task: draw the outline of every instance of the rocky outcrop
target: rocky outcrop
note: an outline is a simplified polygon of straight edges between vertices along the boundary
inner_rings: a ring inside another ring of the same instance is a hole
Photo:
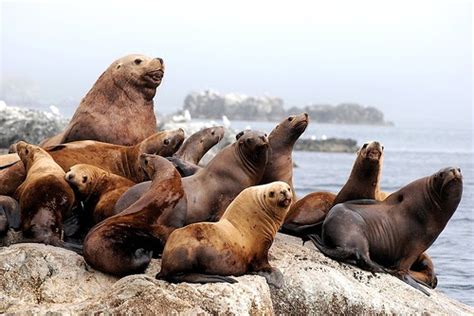
[[[295,145],[294,150],[297,151],[304,151],[327,152],[351,153],[358,151],[357,141],[353,139],[330,138],[322,140],[304,138],[298,140]]]
[[[283,107],[283,101],[281,98],[265,96],[261,97],[255,97],[231,93],[222,95],[217,92],[210,90],[206,90],[202,92],[194,92],[187,95],[184,101],[183,110],[188,110],[192,117],[201,118],[210,118],[219,119],[224,115],[231,119],[238,120],[254,120],[279,121],[287,114]]]
[[[16,107],[8,106],[2,101],[0,101],[0,148],[7,148],[12,144],[20,140],[26,141],[30,143],[37,144],[44,139],[52,136],[62,131],[67,124],[67,120],[63,119],[60,115],[47,112],[33,110]]]
[[[290,113],[298,113],[302,111],[308,113],[311,119],[316,122],[322,123],[345,124],[383,125],[392,125],[392,123],[385,121],[383,112],[374,107],[361,105],[353,103],[344,103],[336,106],[328,105],[321,105],[315,104],[307,106],[303,108],[298,108],[294,107],[289,110]]]
[[[279,234],[270,252],[271,264],[279,268],[285,276],[285,286],[280,289],[269,287],[263,277],[252,275],[237,277],[238,284],[171,284],[153,279],[160,267],[160,260],[153,260],[145,274],[133,275],[119,279],[105,275],[90,268],[79,255],[63,249],[37,244],[18,244],[0,249],[0,313],[37,313],[44,314],[48,312],[81,313],[174,314],[178,313],[191,314],[203,313],[267,315],[276,314],[407,314],[411,313],[454,314],[473,314],[474,309],[451,299],[432,289],[430,298],[389,275],[374,275],[348,265],[338,263],[325,257],[316,250],[301,246],[297,239]]]

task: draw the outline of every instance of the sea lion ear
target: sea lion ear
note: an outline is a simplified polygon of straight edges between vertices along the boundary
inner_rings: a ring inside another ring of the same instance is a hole
[[[58,144],[60,145],[49,146],[44,149],[48,152],[52,152],[62,150],[62,149],[67,147],[66,146],[65,144]]]
[[[244,131],[239,132],[236,136],[236,140],[238,140],[244,133]]]

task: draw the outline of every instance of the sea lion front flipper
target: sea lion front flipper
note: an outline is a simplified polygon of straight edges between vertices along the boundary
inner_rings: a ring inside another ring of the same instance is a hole
[[[176,157],[165,157],[171,162],[172,162],[175,167],[178,171],[182,177],[185,177],[193,175],[202,168],[192,163],[188,162]]]
[[[157,279],[163,279],[169,282],[174,283],[179,283],[183,282],[192,283],[198,283],[202,284],[209,283],[238,283],[238,281],[233,278],[224,276],[216,275],[211,275],[196,273],[192,273],[184,274],[182,273],[174,275],[169,275],[163,278],[159,272],[156,276]]]
[[[270,271],[259,271],[255,274],[265,277],[266,280],[268,284],[273,286],[278,289],[282,288],[284,284],[284,277],[282,273],[279,269],[273,268],[272,267]]]

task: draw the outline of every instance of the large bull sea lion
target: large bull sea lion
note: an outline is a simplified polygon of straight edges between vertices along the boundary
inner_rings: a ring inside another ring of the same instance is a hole
[[[156,132],[156,120],[153,101],[156,91],[162,80],[164,72],[164,66],[162,58],[154,58],[135,54],[123,57],[113,62],[97,80],[91,89],[82,100],[73,117],[63,132],[41,143],[42,147],[82,140],[93,140],[120,145],[135,145]]]
[[[381,202],[370,200],[361,200],[338,204],[331,209],[323,223],[322,232],[322,238],[315,234],[310,236],[316,247],[327,256],[336,260],[353,263],[362,268],[374,272],[387,272],[398,277],[405,282],[429,295],[413,278],[409,270],[426,249],[430,247],[444,228],[455,211],[461,199],[463,187],[460,169],[449,167],[441,170],[431,176],[419,179],[393,193]]]

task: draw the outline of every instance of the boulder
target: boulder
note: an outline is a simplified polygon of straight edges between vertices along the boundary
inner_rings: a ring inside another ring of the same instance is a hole
[[[0,248],[0,313],[34,313],[45,314],[49,312],[72,313],[182,314],[273,314],[387,314],[429,313],[438,314],[474,314],[474,309],[447,297],[438,291],[430,289],[431,297],[427,296],[389,275],[374,275],[351,266],[333,261],[309,246],[303,247],[296,238],[279,235],[270,251],[271,263],[285,274],[285,285],[280,289],[269,287],[264,278],[254,275],[237,276],[238,284],[173,284],[153,279],[160,268],[160,260],[153,260],[145,274],[133,275],[119,279],[94,270],[87,265],[81,256],[64,249],[38,244],[18,244]]]

